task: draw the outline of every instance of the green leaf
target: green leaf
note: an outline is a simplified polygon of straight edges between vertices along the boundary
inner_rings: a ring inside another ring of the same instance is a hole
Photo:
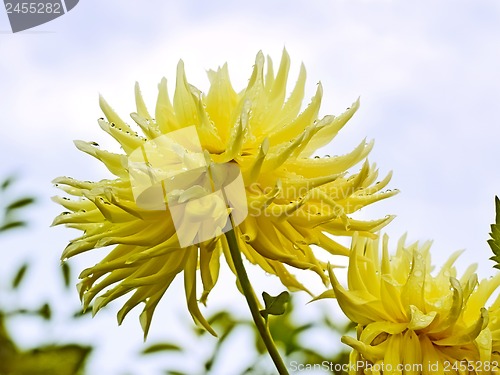
[[[52,313],[50,305],[47,303],[46,303],[36,312],[46,320],[50,320],[52,315]]]
[[[260,311],[261,314],[267,321],[268,315],[281,315],[285,313],[286,309],[286,305],[290,299],[290,295],[286,290],[277,296],[272,296],[265,292],[262,293],[265,305],[265,309]]]
[[[169,343],[157,343],[159,344],[154,344],[150,346],[149,346],[142,351],[142,354],[149,354],[156,353],[162,351],[182,351],[181,347],[175,344]]]
[[[0,190],[5,190],[14,182],[15,178],[12,176],[4,180],[0,185]]]
[[[71,272],[69,264],[67,262],[63,262],[61,266],[61,270],[64,282],[65,287],[68,288],[70,287],[71,277]]]
[[[6,207],[6,211],[9,212],[13,210],[17,209],[33,204],[35,201],[35,199],[31,197],[26,197],[17,200],[11,203]]]
[[[70,375],[81,374],[85,360],[90,352],[91,348],[77,345],[67,345],[63,346],[50,346],[38,348],[25,352],[19,354],[11,363],[11,374],[20,375]]]
[[[73,314],[73,318],[79,318],[83,317],[87,315],[91,315],[92,311],[92,309],[90,308],[86,310],[81,309],[77,311]]]
[[[29,266],[29,264],[28,263],[24,263],[19,269],[13,279],[12,284],[12,288],[15,289],[18,287],[24,278],[24,277]]]
[[[491,225],[490,239],[487,241],[494,255],[489,259],[495,262],[494,268],[500,269],[500,199],[496,195],[495,200],[496,218],[495,223]]]
[[[12,360],[18,355],[18,350],[16,346],[5,327],[5,320],[4,316],[2,312],[0,312],[0,368],[0,374],[10,374],[12,366]]]
[[[0,232],[5,231],[16,228],[25,226],[27,224],[23,221],[10,221],[5,223],[1,226],[0,227]]]
[[[216,351],[213,356],[208,359],[205,363],[204,368],[205,366],[205,371],[207,374],[211,370],[215,360],[215,358],[217,355],[218,351]]]

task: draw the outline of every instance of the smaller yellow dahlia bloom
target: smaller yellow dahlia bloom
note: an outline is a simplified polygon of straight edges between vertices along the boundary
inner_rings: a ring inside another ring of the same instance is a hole
[[[333,292],[341,308],[348,318],[357,324],[357,339],[345,335],[341,341],[352,347],[349,368],[351,374],[474,374],[497,373],[500,367],[500,298],[488,309],[484,307],[490,297],[500,284],[500,275],[479,282],[475,270],[477,265],[471,265],[459,280],[453,265],[460,253],[455,251],[439,272],[432,272],[429,241],[421,246],[417,243],[405,247],[405,237],[401,238],[395,255],[388,255],[388,237],[384,235],[381,258],[379,252],[379,241],[366,238],[354,237],[348,266],[347,289],[341,286],[335,275],[330,271]]]
[[[309,104],[302,110],[306,73],[302,65],[295,86],[287,98],[287,84],[290,60],[285,50],[276,75],[270,58],[266,61],[262,53],[258,53],[248,86],[237,92],[232,86],[226,65],[216,71],[209,71],[210,88],[205,94],[187,82],[182,61],[178,65],[173,101],[169,96],[165,78],[160,82],[155,112],[149,112],[137,84],[135,93],[137,109],[131,116],[136,125],[129,125],[101,98],[100,105],[105,117],[98,120],[99,126],[120,144],[122,152],[114,153],[101,149],[95,142],[75,141],[77,148],[95,157],[107,167],[114,177],[97,182],[81,181],[66,177],[56,178],[54,183],[73,198],[53,198],[67,210],[54,219],[54,224],[63,224],[84,232],[67,246],[62,255],[63,260],[93,249],[106,247],[107,255],[99,263],[84,270],[80,275],[79,292],[85,308],[93,304],[94,313],[117,298],[127,295],[128,299],[118,314],[119,323],[137,305],[145,305],[140,320],[146,335],[156,306],[171,283],[179,274],[183,274],[188,308],[194,320],[213,332],[199,310],[198,301],[204,303],[217,281],[221,258],[226,258],[229,267],[235,272],[224,233],[228,231],[230,215],[240,250],[247,260],[279,278],[290,290],[307,290],[290,271],[289,267],[314,271],[327,283],[326,262],[317,259],[311,246],[316,245],[333,254],[347,255],[349,250],[334,240],[331,236],[349,236],[356,232],[370,236],[392,220],[391,216],[371,221],[357,220],[350,215],[371,203],[394,195],[397,191],[382,191],[391,179],[391,174],[377,182],[379,171],[365,160],[374,143],[363,140],[352,152],[334,157],[313,157],[314,152],[331,141],[358,109],[357,101],[341,115],[318,117],[322,95],[321,84]],[[358,172],[352,174],[347,171],[362,162]],[[202,286],[201,296],[198,295],[199,274]]]

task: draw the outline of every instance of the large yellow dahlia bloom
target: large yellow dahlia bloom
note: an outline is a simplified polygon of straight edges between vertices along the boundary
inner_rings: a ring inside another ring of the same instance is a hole
[[[334,274],[330,272],[333,291],[341,308],[350,320],[357,323],[357,339],[345,335],[341,341],[352,347],[349,368],[351,374],[472,374],[499,373],[500,359],[500,297],[495,301],[489,309],[485,308],[487,301],[500,284],[500,275],[479,282],[475,270],[477,265],[471,265],[459,280],[453,264],[461,252],[455,252],[438,272],[432,272],[429,241],[420,247],[417,243],[405,247],[405,236],[399,241],[396,254],[389,256],[388,237],[384,235],[381,258],[379,252],[379,241],[366,238],[354,238],[348,265],[347,289],[341,286]]]
[[[75,141],[77,148],[99,159],[116,178],[97,182],[79,181],[66,177],[57,178],[54,183],[76,199],[53,198],[68,210],[57,217],[53,224],[63,224],[83,231],[83,235],[70,242],[62,256],[63,260],[95,248],[113,246],[104,260],[80,273],[79,289],[85,308],[93,301],[94,312],[120,296],[134,292],[118,313],[119,323],[137,304],[146,303],[140,318],[143,329],[147,333],[155,307],[175,277],[183,271],[188,308],[195,321],[211,331],[197,305],[197,271],[201,276],[203,290],[200,298],[203,304],[218,278],[220,257],[224,255],[229,265],[233,269],[224,232],[228,230],[229,213],[237,219],[235,231],[241,251],[250,262],[275,275],[290,289],[307,290],[285,266],[312,270],[327,282],[326,265],[313,255],[311,245],[317,245],[333,254],[348,255],[348,250],[326,235],[351,235],[356,231],[369,236],[390,221],[391,216],[369,222],[352,219],[348,215],[373,202],[394,195],[396,191],[382,191],[390,179],[390,175],[376,183],[377,170],[365,161],[357,174],[348,175],[347,170],[366,158],[373,145],[364,141],[351,152],[343,156],[312,158],[314,151],[330,142],[358,108],[357,101],[341,115],[317,118],[323,93],[320,83],[309,105],[301,112],[306,75],[302,65],[295,87],[285,101],[290,62],[288,54],[284,52],[276,76],[270,58],[264,73],[265,58],[258,53],[248,87],[237,93],[231,85],[226,64],[216,71],[209,71],[210,89],[206,95],[187,82],[182,61],[178,65],[173,103],[169,98],[166,79],[161,80],[155,112],[151,114],[146,107],[138,85],[135,91],[137,111],[130,115],[144,134],[139,135],[101,98],[100,105],[106,117],[99,120],[100,127],[118,141],[124,153],[110,153],[92,142]],[[234,182],[235,189],[221,191],[228,182]]]

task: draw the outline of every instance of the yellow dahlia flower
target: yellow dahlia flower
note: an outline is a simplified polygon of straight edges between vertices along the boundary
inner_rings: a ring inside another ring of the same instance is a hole
[[[349,369],[351,374],[470,374],[497,373],[500,365],[500,298],[488,309],[484,307],[492,294],[500,284],[500,275],[479,282],[475,270],[478,265],[471,265],[459,280],[453,264],[461,252],[455,252],[438,272],[432,272],[429,241],[419,247],[418,242],[406,247],[404,237],[399,241],[396,254],[390,256],[388,250],[388,237],[384,235],[381,258],[379,252],[379,241],[354,236],[348,267],[347,289],[341,286],[334,274],[330,272],[333,291],[341,308],[350,320],[357,323],[357,338],[343,336],[342,341],[353,348],[350,358]]]
[[[390,175],[376,183],[377,170],[365,161],[357,174],[348,175],[347,170],[366,158],[373,144],[363,141],[349,154],[332,157],[312,157],[314,151],[330,142],[359,107],[357,101],[341,115],[318,118],[322,92],[320,83],[309,105],[301,112],[306,75],[302,65],[295,87],[285,101],[290,60],[285,50],[275,76],[271,59],[267,59],[267,70],[264,75],[264,56],[259,52],[248,86],[238,93],[231,85],[226,64],[216,71],[209,71],[210,88],[206,95],[187,82],[182,61],[178,65],[173,103],[169,98],[166,79],[161,80],[155,112],[150,115],[137,84],[135,90],[137,112],[130,115],[142,132],[141,136],[116,114],[101,97],[100,106],[106,117],[99,120],[100,127],[118,141],[124,153],[112,153],[101,149],[93,142],[75,141],[77,148],[95,157],[106,166],[115,178],[97,182],[79,181],[66,177],[56,178],[56,185],[77,199],[53,198],[68,210],[57,217],[53,224],[63,224],[83,231],[83,235],[73,240],[63,252],[62,260],[95,248],[113,246],[104,260],[80,273],[79,291],[85,308],[93,301],[94,312],[120,296],[133,292],[118,314],[119,323],[131,309],[141,303],[146,304],[139,320],[147,333],[155,307],[175,277],[183,271],[188,308],[194,320],[213,332],[201,314],[197,304],[197,271],[201,276],[203,289],[200,299],[204,304],[218,277],[220,258],[223,254],[234,272],[224,233],[231,215],[241,251],[250,262],[275,275],[290,289],[307,290],[285,266],[312,270],[327,282],[326,265],[313,255],[311,245],[317,245],[333,254],[348,254],[348,250],[326,235],[351,235],[356,231],[369,236],[390,221],[391,217],[370,221],[354,220],[348,215],[373,202],[394,195],[396,191],[381,191],[390,180]]]

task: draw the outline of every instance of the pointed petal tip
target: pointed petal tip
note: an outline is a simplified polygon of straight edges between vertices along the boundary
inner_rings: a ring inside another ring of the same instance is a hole
[[[289,61],[290,61],[290,57],[288,52],[287,51],[286,47],[284,45],[282,52],[282,59],[281,57],[282,61],[284,60]]]
[[[100,92],[99,95],[99,105],[102,111],[105,112],[107,111],[105,110],[109,108],[109,105],[102,94]]]
[[[332,298],[337,298],[333,289],[330,289],[326,291],[317,296],[316,296],[306,303],[307,304],[318,301],[318,300]]]
[[[398,216],[396,215],[387,215],[386,218],[387,223],[391,222],[393,220]]]

